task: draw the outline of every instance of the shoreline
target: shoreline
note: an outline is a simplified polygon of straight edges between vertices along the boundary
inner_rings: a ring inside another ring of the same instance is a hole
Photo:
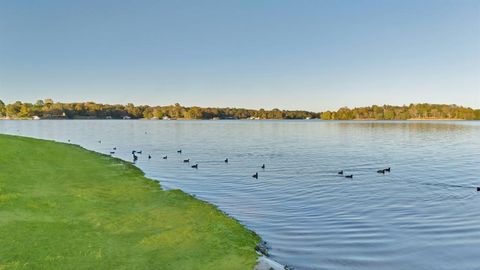
[[[39,144],[50,144],[59,148],[76,148],[74,152],[79,152],[84,155],[94,155],[94,159],[104,159],[107,164],[114,163],[126,168],[129,172],[137,174],[145,181],[149,182],[148,186],[157,186],[153,189],[158,189],[161,193],[169,194],[174,193],[179,195],[176,196],[184,197],[181,202],[188,201],[187,203],[200,204],[202,208],[210,208],[215,212],[223,216],[216,219],[223,222],[228,220],[239,225],[232,224],[231,226],[239,226],[246,232],[252,235],[253,238],[257,239],[254,246],[252,242],[250,254],[256,253],[256,264],[251,268],[261,270],[265,268],[257,268],[261,265],[265,265],[265,261],[272,261],[263,259],[264,256],[259,252],[255,245],[262,242],[260,237],[252,230],[233,217],[221,210],[215,205],[205,201],[196,198],[192,195],[179,190],[166,191],[162,188],[160,180],[151,179],[144,176],[144,172],[139,168],[130,162],[124,160],[91,150],[89,150],[79,145],[60,142],[50,140],[46,140],[29,137],[3,134],[0,134],[0,145],[2,140],[20,141],[24,142],[26,141],[35,145]],[[118,168],[113,171],[119,174]],[[176,209],[180,211],[183,211],[181,207]],[[240,237],[233,234],[233,238]],[[209,237],[212,233],[206,233]],[[121,180],[117,179],[116,181],[120,182]],[[278,264],[272,264],[273,265],[280,265]],[[112,169],[106,169],[109,171]]]
[[[309,119],[246,119],[248,118],[242,119],[171,119],[167,120],[159,119],[148,119],[144,118],[132,119],[117,119],[95,118],[75,118],[71,119],[61,118],[36,119],[26,118],[18,118],[10,119],[0,118],[0,121],[60,121],[102,121],[157,121],[161,122],[180,121],[253,121],[251,122],[260,121],[311,121],[334,122],[363,121],[378,122],[395,122],[418,121],[480,121],[479,119],[473,119],[441,118],[413,118],[402,120],[398,120],[356,119],[341,120],[337,119],[331,119],[327,120],[315,118]]]

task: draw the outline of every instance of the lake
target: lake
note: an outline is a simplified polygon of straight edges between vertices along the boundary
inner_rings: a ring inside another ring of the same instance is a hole
[[[130,120],[52,120],[48,121],[0,121],[0,133],[14,134],[74,143],[101,153],[108,153],[117,146],[116,157],[132,161],[131,150],[144,150],[137,163],[149,178],[157,179],[165,189],[181,189],[201,199],[212,203],[256,232],[270,245],[272,259],[299,269],[437,269],[480,269],[480,194],[475,187],[480,185],[480,121],[400,121],[396,122],[352,121],[343,122],[311,120],[281,121],[164,121]],[[354,175],[351,180],[337,174],[340,170]],[[391,167],[391,173],[379,174],[376,170]],[[251,177],[258,171],[258,180]],[[198,162],[198,169],[190,168]],[[189,158],[190,165],[182,161]]]

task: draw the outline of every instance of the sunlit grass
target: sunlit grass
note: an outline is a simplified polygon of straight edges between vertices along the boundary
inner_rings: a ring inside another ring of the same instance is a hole
[[[259,239],[256,235],[209,204],[202,202],[180,191],[163,191],[157,182],[145,178],[140,170],[128,163],[69,145],[27,138],[0,135],[0,270],[9,269],[242,269],[253,269],[257,257],[254,248]]]

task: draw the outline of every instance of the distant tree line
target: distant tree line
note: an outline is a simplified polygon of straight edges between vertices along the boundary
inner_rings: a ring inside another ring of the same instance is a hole
[[[321,119],[326,120],[397,120],[420,119],[451,119],[474,120],[480,120],[480,110],[454,105],[420,103],[422,104],[414,104],[399,106],[386,105],[382,106],[373,105],[373,106],[350,109],[347,107],[343,107],[336,111],[328,111],[321,113]]]
[[[8,117],[12,119],[37,117],[45,119],[119,119],[126,118],[139,119],[143,118],[150,119],[244,119],[296,119],[319,118],[325,120],[402,120],[419,118],[424,119],[451,119],[480,120],[480,110],[455,105],[433,104],[413,104],[401,106],[392,106],[388,105],[364,107],[351,109],[344,107],[336,111],[328,111],[319,113],[296,110],[281,110],[277,109],[269,110],[260,109],[258,110],[235,108],[184,107],[177,103],[169,106],[150,106],[144,105],[136,106],[131,103],[124,105],[113,105],[90,102],[76,103],[68,103],[54,102],[51,98],[31,103],[24,103],[20,101],[5,105],[0,99],[0,118]]]
[[[23,103],[19,101],[6,105],[0,100],[0,117],[19,118],[31,118],[35,116],[42,118],[90,119],[104,119],[108,118],[117,119],[128,118],[137,119],[144,118],[149,119],[156,118],[161,119],[165,118],[176,119],[245,119],[249,118],[268,119],[295,119],[318,118],[320,114],[306,111],[291,111],[275,109],[271,110],[267,110],[261,109],[257,110],[237,108],[217,108],[187,107],[177,104],[166,106],[148,106],[144,105],[136,106],[130,103],[126,105],[118,105],[100,104],[92,102],[76,103],[66,103],[54,102],[49,98],[44,100],[39,100],[35,103]]]

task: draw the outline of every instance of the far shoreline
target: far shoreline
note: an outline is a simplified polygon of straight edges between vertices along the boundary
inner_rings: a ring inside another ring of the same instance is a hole
[[[411,122],[420,121],[480,121],[480,120],[476,119],[469,119],[447,118],[414,118],[399,120],[401,119],[391,119],[387,120],[383,119],[328,119],[330,120],[316,118],[310,119],[247,119],[249,118],[241,119],[167,119],[169,120],[161,119],[151,119],[145,118],[131,119],[109,118],[42,118],[38,119],[28,118],[0,118],[0,121],[43,121],[62,120],[67,121],[76,120],[80,121],[87,120],[112,120],[135,121],[159,121],[163,122],[176,121],[253,121],[251,122],[260,121],[310,121],[335,122],[361,121],[370,122],[398,122],[413,121]]]

